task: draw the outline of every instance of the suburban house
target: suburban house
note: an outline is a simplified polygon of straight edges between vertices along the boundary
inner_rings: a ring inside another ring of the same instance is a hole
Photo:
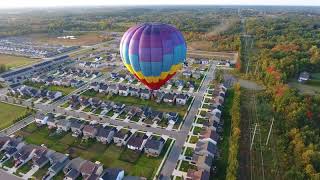
[[[61,119],[63,120],[59,120],[57,123],[57,131],[64,131],[66,132],[70,130],[71,123],[70,121],[66,119]]]
[[[100,99],[96,98],[90,98],[89,101],[90,105],[94,108],[99,108],[102,102]]]
[[[196,79],[200,79],[201,77],[201,73],[198,71],[194,71],[192,74],[192,78]]]
[[[155,99],[156,97],[156,102],[159,103],[163,100],[165,93],[161,91],[156,91],[158,92],[154,93]]]
[[[5,155],[7,158],[11,158],[12,157],[25,146],[25,144],[22,140],[22,138],[10,138],[10,141],[5,143],[3,147],[2,147]]]
[[[187,180],[209,180],[210,178],[210,172],[205,170],[197,170],[189,169],[187,173],[187,177],[184,178]]]
[[[92,82],[90,85],[89,89],[94,89],[92,90],[98,91],[100,86],[99,87],[99,83],[97,82]]]
[[[92,125],[85,125],[83,128],[82,133],[83,131],[83,139],[94,138],[95,138],[97,133],[98,133],[98,128],[96,126]]]
[[[159,111],[151,110],[150,113],[150,119],[152,119],[152,121],[161,121],[163,117],[163,113]]]
[[[99,127],[98,130],[98,132],[96,136],[97,141],[104,143],[102,144],[107,144],[111,143],[111,142],[113,139],[113,135],[115,134],[116,130],[116,128]]]
[[[162,138],[153,137],[149,138],[145,144],[144,148],[144,152],[149,156],[153,156],[156,157],[160,155],[165,143],[165,140]]]
[[[120,94],[118,95],[124,96],[128,96],[129,94],[129,88],[125,86],[121,85],[118,86],[119,90],[118,93]]]
[[[42,125],[47,124],[47,122],[49,119],[53,119],[54,117],[55,116],[51,113],[46,114],[48,115],[43,114],[45,113],[37,112],[35,116],[35,122],[38,124]]]
[[[99,179],[99,178],[103,171],[103,165],[99,163],[94,163],[90,161],[86,160],[85,162],[81,164],[80,171],[80,172],[82,176],[83,180],[86,180]]]
[[[201,131],[200,136],[200,141],[206,142],[204,141],[209,141],[216,145],[217,145],[218,142],[220,138],[219,134],[214,130],[213,130],[209,128],[205,128],[205,129]]]
[[[73,159],[67,163],[63,170],[63,171],[65,175],[65,176],[64,180],[76,180],[80,175],[80,169],[82,165],[87,161],[79,157],[76,157],[78,158]]]
[[[177,112],[168,112],[164,115],[166,119],[167,117],[168,122],[171,124],[175,124],[179,118],[178,114],[179,115]]]
[[[51,165],[48,169],[48,171],[46,175],[45,175],[43,179],[45,180],[49,180],[54,176],[58,174],[65,166],[70,161],[68,157],[68,156],[65,155],[61,153],[55,152],[49,156],[49,160]]]
[[[170,93],[166,93],[164,96],[163,100],[165,103],[169,103],[173,104],[175,100],[176,96],[175,94]]]
[[[298,79],[299,80],[297,81],[302,83],[307,81],[310,80],[310,73],[309,73],[305,71],[303,72],[301,72]]]
[[[71,123],[70,126],[72,132],[72,136],[77,137],[81,135],[82,135],[82,130],[84,126],[84,122],[78,119],[72,118],[70,120]]]
[[[30,160],[31,160],[36,150],[36,146],[32,145],[28,145],[30,144],[23,146],[14,156],[14,167],[20,167]]]
[[[138,133],[130,137],[129,141],[128,139],[127,147],[132,150],[138,151],[142,151],[142,150],[144,146],[143,146],[145,142],[145,141],[147,138],[148,137],[144,134],[143,134]]]
[[[213,158],[210,156],[206,156],[198,155],[194,154],[192,158],[193,163],[197,166],[197,169],[201,170],[205,170],[210,172],[213,162]]]
[[[184,77],[189,78],[191,77],[192,73],[190,70],[186,70],[182,73]]]
[[[140,94],[140,98],[143,99],[150,99],[151,95],[150,91],[147,89],[141,89]]]
[[[137,114],[141,112],[142,112],[141,108],[134,106],[128,106],[125,108],[125,112],[128,114],[126,115],[130,117],[128,118],[131,118]]]
[[[98,88],[99,93],[108,93],[108,85],[103,83],[100,83],[99,90]]]
[[[109,168],[105,170],[104,170],[100,177],[100,179],[105,180],[123,180],[124,176],[124,171],[123,169],[115,168]]]
[[[11,138],[7,136],[0,136],[0,151],[1,151],[6,148],[7,144],[10,142]]]
[[[212,157],[212,159],[213,157],[214,159],[217,154],[217,145],[216,145],[213,143],[209,141],[204,141],[206,142],[200,141],[198,141],[196,145],[195,152],[194,150],[195,154],[200,155],[207,155]]]
[[[82,96],[79,98],[79,102],[81,106],[86,107],[90,105],[89,99],[83,96]]]
[[[178,94],[176,97],[176,104],[181,105],[185,105],[186,104],[189,97],[187,94]]]
[[[129,87],[129,90],[130,96],[136,97],[140,97],[140,89],[138,88]]]
[[[55,152],[51,150],[50,150],[45,147],[40,147],[38,148],[37,148],[35,152],[33,158],[32,156],[33,166],[38,168],[39,168],[39,169],[46,165],[48,162],[49,164],[49,156]]]
[[[126,142],[131,135],[132,133],[129,131],[125,129],[122,129],[120,130],[114,134],[113,140],[114,142],[117,146],[121,146],[126,144]]]
[[[108,93],[111,94],[118,94],[118,92],[119,90],[117,85],[115,84],[110,84],[108,88]]]
[[[49,118],[47,121],[47,125],[49,129],[52,129],[58,127],[56,126],[57,120],[58,119],[53,118]]]

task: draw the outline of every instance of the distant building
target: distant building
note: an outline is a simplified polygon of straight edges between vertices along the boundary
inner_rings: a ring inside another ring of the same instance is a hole
[[[304,71],[305,72],[301,72],[298,79],[299,82],[303,82],[302,83],[307,81],[310,80],[310,74],[308,72]]]

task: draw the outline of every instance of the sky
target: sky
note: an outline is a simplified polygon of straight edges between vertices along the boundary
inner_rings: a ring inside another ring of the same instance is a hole
[[[127,5],[131,6],[142,5],[205,5],[209,4],[214,5],[278,5],[301,6],[320,6],[320,0],[0,0],[0,8],[4,9],[11,8],[18,8],[41,7],[50,7],[73,6],[120,6]]]

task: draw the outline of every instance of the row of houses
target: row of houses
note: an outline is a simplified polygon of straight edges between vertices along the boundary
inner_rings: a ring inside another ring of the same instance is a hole
[[[192,158],[191,163],[197,166],[196,170],[189,169],[187,173],[187,179],[198,180],[210,180],[210,172],[213,168],[214,162],[219,155],[218,147],[217,146],[220,140],[221,140],[221,136],[220,136],[223,132],[223,121],[221,118],[221,108],[224,102],[224,98],[226,94],[227,89],[221,84],[214,87],[213,98],[213,104],[207,113],[205,117],[207,120],[204,125],[200,133],[198,142],[196,144]],[[215,102],[218,101],[218,103]]]
[[[51,179],[62,171],[64,174],[64,180],[75,180],[81,177],[85,180],[123,180],[140,179],[144,178],[137,177],[125,176],[124,170],[119,168],[110,168],[104,169],[102,164],[99,162],[92,162],[88,160],[83,159],[79,157],[72,159],[70,159],[68,155],[57,152],[50,149],[44,146],[39,146],[27,144],[20,138],[16,138],[5,136],[0,136],[0,153],[2,154],[2,158],[0,160],[0,165],[9,160],[13,160],[13,167],[18,169],[27,163],[31,161],[33,169],[39,169],[49,164],[46,174],[41,178],[44,180],[49,180]]]
[[[67,68],[62,68],[58,70],[53,74],[54,76],[67,77],[71,77],[88,78],[94,78],[100,75],[101,73],[101,72],[89,70],[84,70],[79,68],[73,67],[65,67]]]
[[[165,142],[163,138],[151,138],[147,136],[143,133],[137,133],[133,135],[131,132],[125,129],[119,131],[114,127],[109,126],[105,126],[98,124],[90,124],[83,121],[79,119],[73,118],[66,118],[65,116],[61,116],[55,117],[54,114],[48,113],[50,114],[45,115],[41,113],[37,113],[35,119],[36,123],[40,125],[47,125],[50,130],[55,128],[58,133],[63,132],[61,131],[67,132],[71,131],[73,137],[78,137],[82,136],[82,139],[86,140],[89,139],[95,139],[99,142],[105,144],[109,144],[113,142],[119,146],[126,145],[130,149],[140,151],[140,153],[143,149],[145,153],[150,156],[159,156],[162,150],[163,146]],[[158,146],[154,145],[158,143]]]
[[[145,119],[149,119],[153,121],[160,121],[164,119],[167,119],[169,123],[175,124],[179,118],[179,114],[176,112],[164,112],[153,110],[152,108],[148,107],[126,106],[125,104],[110,102],[112,101],[103,101],[97,98],[87,98],[83,96],[74,95],[70,97],[70,107],[73,109],[84,108],[90,106],[95,109],[102,109],[102,110],[99,115],[104,115],[111,111],[118,114],[125,113],[126,113],[127,118],[131,119],[135,116],[137,116]]]
[[[12,96],[18,96],[28,98],[44,98],[52,100],[55,100],[63,96],[62,92],[58,91],[52,91],[44,89],[39,90],[28,86],[23,85],[18,87],[12,88],[10,88],[8,94]]]
[[[200,79],[202,75],[200,71],[190,70],[191,69],[187,69],[183,71],[182,74],[184,77],[189,78]]]
[[[39,63],[35,64],[31,66],[27,66],[22,68],[18,68],[14,70],[7,72],[4,73],[0,75],[0,81],[4,82],[7,81],[11,83],[18,83],[36,74],[42,74],[43,72],[47,72],[57,67],[61,67],[63,63],[69,63],[70,58],[66,54],[66,56],[57,57],[57,58],[50,60],[42,61]]]
[[[77,88],[81,86],[84,82],[84,81],[66,77],[60,78],[56,77],[55,79],[53,76],[49,76],[43,75],[42,76],[38,76],[31,78],[31,82],[38,83],[42,83],[49,86],[50,85],[65,86],[69,86]]]
[[[43,44],[40,46],[29,41],[25,41],[25,39],[9,37],[10,38],[0,39],[0,52],[3,54],[17,55],[22,56],[36,58],[44,58],[53,56],[73,50],[78,48],[81,46],[53,46],[43,45]]]
[[[153,97],[157,103],[163,102],[171,104],[175,103],[178,105],[186,105],[189,98],[189,94],[179,93],[164,92],[160,90],[158,91],[154,91],[153,93],[149,90],[144,88],[134,87],[125,85],[109,83],[104,83],[92,82],[90,85],[89,89],[101,93],[111,94],[113,95],[128,96],[137,97],[145,100],[150,99]]]

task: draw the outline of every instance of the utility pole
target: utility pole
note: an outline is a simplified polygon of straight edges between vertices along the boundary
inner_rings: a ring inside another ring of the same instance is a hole
[[[266,142],[266,147],[268,144],[268,143],[271,133],[271,131],[273,127],[274,118],[272,118],[272,120],[269,131]]]
[[[250,147],[250,150],[251,152],[252,148],[255,136],[257,127],[257,125],[259,124],[255,123],[255,126],[253,135]]]

